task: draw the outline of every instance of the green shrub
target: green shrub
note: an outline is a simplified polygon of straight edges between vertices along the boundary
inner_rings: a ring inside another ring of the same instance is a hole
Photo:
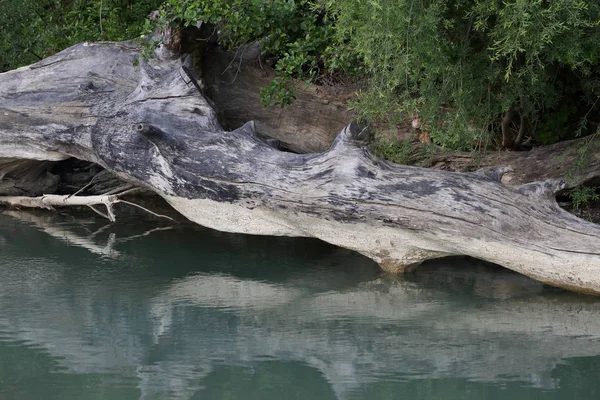
[[[482,132],[493,132],[498,139],[502,131],[501,116],[506,116],[504,147],[515,147],[514,140],[520,125],[536,140],[547,143],[567,137],[565,130],[573,132],[582,109],[589,108],[599,96],[600,76],[597,66],[600,61],[600,3],[594,0],[545,1],[539,0],[429,0],[425,1],[405,0],[323,0],[336,23],[337,39],[358,56],[370,78],[370,90],[360,96],[358,109],[365,119],[393,118],[398,113],[420,113],[433,140],[449,147],[459,148],[478,139]],[[568,103],[574,103],[576,107],[564,108]]]
[[[163,0],[24,0],[19,2],[12,0],[0,0],[0,72],[32,63],[77,43],[85,41],[120,40],[134,39],[141,34],[146,16],[154,9],[158,8]]]
[[[381,139],[376,142],[373,148],[373,152],[377,156],[398,164],[408,165],[414,163],[413,157],[415,150],[413,141],[408,140],[396,141],[392,141]]]
[[[212,23],[220,30],[220,42],[229,49],[259,39],[266,54],[276,58],[277,79],[262,91],[264,105],[288,105],[294,98],[291,77],[317,83],[326,74],[342,74],[355,77],[367,77],[370,85],[359,94],[355,108],[363,120],[392,123],[410,114],[419,113],[432,139],[442,146],[458,149],[469,149],[490,133],[497,144],[510,148],[517,147],[524,138],[519,131],[539,143],[548,143],[574,136],[582,110],[591,106],[600,95],[600,74],[597,67],[600,57],[600,4],[594,0],[543,1],[539,0],[427,0],[423,1],[407,0],[168,0],[165,4],[165,23],[180,23],[184,26],[200,21]]]
[[[591,202],[600,200],[600,194],[596,192],[596,188],[592,187],[577,187],[579,188],[572,189],[569,193],[569,197],[571,198],[573,209],[579,210],[583,207],[588,206]]]

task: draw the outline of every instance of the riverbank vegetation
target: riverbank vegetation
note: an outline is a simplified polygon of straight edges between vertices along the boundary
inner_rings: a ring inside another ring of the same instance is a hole
[[[160,6],[162,0],[25,0],[21,1],[7,0],[0,0],[0,72],[5,71],[36,62],[74,44],[86,41],[116,41],[127,40],[139,37],[145,24],[146,16],[154,9]]]
[[[311,83],[328,84],[353,80],[363,83],[353,106],[363,121],[394,123],[416,115],[433,142],[448,148],[466,150],[482,145],[515,150],[526,143],[546,144],[594,133],[600,123],[600,47],[600,4],[594,1],[544,2],[538,0],[490,1],[435,0],[431,1],[397,0],[377,0],[366,2],[350,0],[140,0],[62,0],[14,2],[4,0],[1,9],[0,69],[6,70],[31,63],[80,41],[121,40],[134,38],[151,26],[145,16],[160,6],[162,11],[160,22],[185,27],[201,21],[213,25],[219,42],[230,49],[255,41],[260,42],[264,57],[271,61],[278,75],[262,92],[265,106],[290,104],[295,96],[291,79],[301,79]]]
[[[526,144],[547,144],[592,133],[598,127],[600,86],[600,48],[596,45],[600,40],[600,5],[594,1],[548,2],[533,0],[503,2],[449,1],[380,0],[365,2],[350,0],[295,1],[233,0],[220,1],[168,0],[163,6],[163,22],[187,26],[201,20],[212,24],[218,29],[220,43],[229,47],[236,47],[252,41],[260,41],[266,57],[272,57],[278,76],[262,91],[265,104],[288,105],[294,98],[289,79],[294,78],[325,84],[336,80],[355,79],[364,83],[354,105],[359,116],[367,122],[397,123],[409,116],[417,116],[433,141],[444,147],[467,150],[484,145],[496,148],[517,149]]]

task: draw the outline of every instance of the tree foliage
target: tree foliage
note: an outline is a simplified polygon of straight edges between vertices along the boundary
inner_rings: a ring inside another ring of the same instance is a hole
[[[265,104],[287,105],[293,100],[292,77],[314,82],[325,76],[346,76],[369,80],[357,99],[356,110],[364,120],[393,123],[409,114],[420,114],[433,141],[451,148],[466,149],[491,138],[501,147],[515,148],[527,137],[538,143],[548,143],[582,134],[587,126],[582,120],[592,109],[596,115],[596,101],[600,94],[600,45],[600,4],[593,0],[332,0],[168,0],[163,8],[166,22],[187,25],[200,21],[214,24],[219,31],[221,43],[231,48],[252,41],[260,41],[267,56],[275,56],[278,76],[262,93]]]
[[[336,17],[337,38],[358,54],[371,78],[371,89],[361,96],[361,111],[366,118],[389,118],[406,111],[420,113],[429,126],[431,137],[439,143],[450,147],[467,148],[486,133],[499,133],[505,128],[502,146],[513,148],[519,128],[541,142],[551,142],[566,136],[563,130],[577,131],[572,124],[582,117],[582,111],[592,107],[599,95],[600,77],[597,66],[600,59],[600,4],[590,0],[565,0],[553,1],[531,0],[368,0],[326,0],[329,9]]]
[[[599,120],[600,74],[600,4],[595,0],[223,0],[26,0],[20,1],[0,0],[0,71],[31,63],[75,43],[88,40],[124,40],[140,36],[147,13],[163,4],[160,23],[186,27],[201,21],[213,25],[221,45],[242,50],[245,43],[259,41],[267,58],[272,60],[278,76],[261,91],[264,105],[288,105],[294,100],[293,78],[315,83],[331,82],[341,77],[362,82],[355,109],[363,120],[393,124],[409,115],[418,114],[432,140],[438,144],[455,149],[470,149],[475,145],[490,143],[513,149],[528,138],[536,143],[550,143],[588,133],[588,119]]]
[[[18,2],[13,0],[0,0],[0,72],[35,62],[67,47],[83,41],[126,40],[137,38],[143,29],[145,17],[163,2],[159,0],[23,0]]]

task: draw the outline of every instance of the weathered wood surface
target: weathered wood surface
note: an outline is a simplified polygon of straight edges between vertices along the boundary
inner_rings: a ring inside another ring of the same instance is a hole
[[[256,136],[253,122],[229,133],[221,130],[214,112],[183,71],[181,60],[166,53],[149,63],[139,59],[139,49],[132,43],[84,43],[66,50],[39,63],[0,75],[0,158],[50,161],[74,157],[99,164],[127,181],[153,189],[191,221],[218,230],[251,234],[314,237],[361,253],[377,261],[386,271],[398,272],[429,259],[452,255],[466,255],[493,262],[552,285],[583,292],[600,294],[600,226],[576,218],[558,207],[553,194],[565,186],[557,179],[513,188],[500,184],[501,170],[464,174],[395,165],[375,159],[357,139],[361,130],[352,124],[341,132],[329,150],[319,154],[297,154],[281,152]]]

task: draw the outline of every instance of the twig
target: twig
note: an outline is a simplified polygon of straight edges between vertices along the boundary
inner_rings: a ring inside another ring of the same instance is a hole
[[[203,93],[202,89],[197,81],[193,75],[191,70],[187,67],[184,65],[182,65],[181,68],[186,74],[190,80],[190,81],[198,91],[202,96],[203,94]],[[189,86],[189,82],[185,82],[187,83],[185,84]]]
[[[117,200],[113,200],[115,201],[108,201],[105,203],[110,222],[114,222],[116,221],[116,217],[114,214],[112,207],[112,205],[119,201]]]
[[[232,65],[235,61],[237,59],[237,55],[238,55],[240,49],[246,45],[244,45],[237,48],[233,58],[226,68],[225,69],[221,74],[222,75],[230,69]]]
[[[83,191],[90,186],[93,182],[97,175],[96,173],[91,179],[88,184],[87,184],[83,187],[78,190],[74,193],[69,195],[67,198],[69,198],[75,196]]]
[[[125,238],[119,239],[118,240],[119,244],[120,243],[132,240],[146,236],[150,235],[152,233],[159,231],[170,230],[174,228],[173,226],[170,226],[166,227],[158,227],[147,231],[142,234],[130,236]]]
[[[110,218],[110,216],[100,211],[93,206],[92,205],[88,205],[88,207],[101,216],[105,218],[110,220],[111,222],[115,222]]]
[[[236,73],[233,79],[229,84],[230,85],[234,83],[238,76],[242,65],[243,57],[244,54],[248,46],[249,45],[245,45],[243,50],[240,56],[240,59]]]
[[[176,222],[174,219],[168,216],[156,213],[146,208],[132,202],[120,199],[115,201],[115,203],[123,203],[131,205],[141,209],[155,216],[168,219],[174,222]]]
[[[59,207],[72,206],[86,206],[90,208],[95,212],[103,217],[108,219],[112,222],[117,221],[113,209],[113,205],[120,202],[132,205],[158,217],[170,219],[175,222],[174,219],[165,215],[158,214],[137,204],[118,198],[126,193],[130,193],[140,188],[133,188],[122,192],[118,194],[107,195],[85,196],[51,195],[45,195],[37,197],[15,196],[0,196],[0,204],[4,204],[15,207],[40,208],[52,209],[53,206]],[[106,213],[99,211],[95,206],[101,204],[106,207]]]
[[[127,193],[129,193],[133,192],[137,190],[141,190],[141,188],[137,187],[132,187],[132,185],[126,184],[115,188],[103,194],[104,195],[114,195],[121,196]]]

